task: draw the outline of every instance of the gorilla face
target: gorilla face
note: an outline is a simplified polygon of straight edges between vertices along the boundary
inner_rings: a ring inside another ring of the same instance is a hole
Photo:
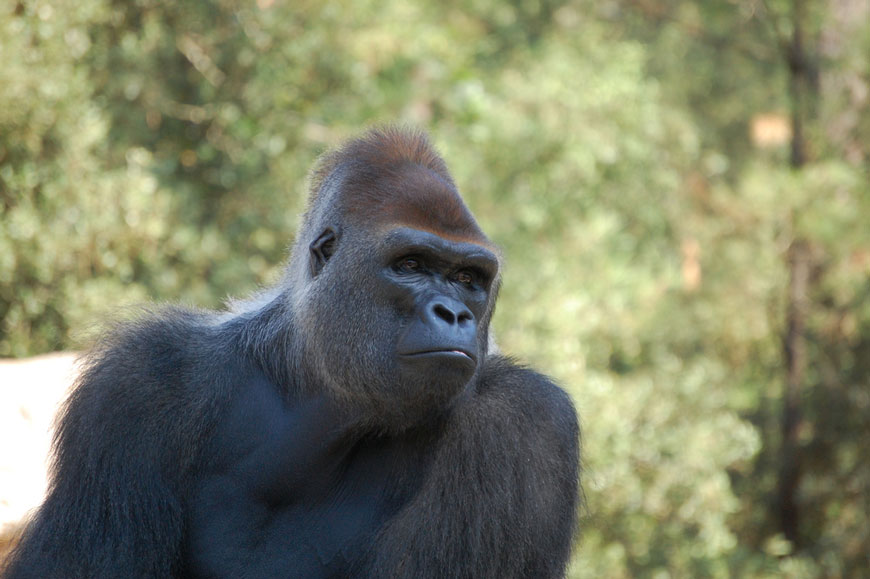
[[[485,318],[491,285],[497,272],[498,261],[491,251],[474,243],[450,241],[432,233],[410,228],[397,228],[387,235],[379,255],[380,279],[384,294],[391,296],[401,316],[395,351],[401,373],[415,376],[436,377],[448,387],[454,384],[462,385],[469,381],[484,354],[480,330]]]
[[[499,258],[456,190],[440,159],[429,155],[422,139],[416,148],[385,133],[376,141],[358,141],[352,148],[330,158],[316,175],[312,199],[292,261],[294,276],[294,317],[304,350],[303,361],[332,392],[348,402],[344,407],[362,408],[371,417],[390,426],[411,423],[446,407],[473,382],[486,354],[488,328],[498,284]],[[408,148],[423,152],[414,161],[407,158]],[[366,155],[367,143],[375,147],[376,155]],[[394,154],[396,161],[382,161]]]
[[[308,338],[310,358],[320,360],[319,373],[341,397],[353,399],[388,421],[415,419],[446,407],[472,380],[486,354],[486,342],[494,282],[498,273],[498,258],[487,246],[467,240],[453,240],[419,228],[400,226],[373,231],[353,226],[341,234],[329,227],[310,245],[312,269],[316,276],[312,283],[325,291],[312,288],[305,332]]]

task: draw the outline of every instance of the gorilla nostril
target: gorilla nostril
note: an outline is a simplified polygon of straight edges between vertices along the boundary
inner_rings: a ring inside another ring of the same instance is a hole
[[[433,309],[435,314],[440,318],[450,324],[456,323],[457,317],[452,310],[442,304],[436,304]]]
[[[474,320],[473,314],[461,304],[457,303],[451,307],[452,304],[447,304],[441,302],[433,304],[431,310],[437,318],[442,320],[451,325],[465,326],[465,324]]]

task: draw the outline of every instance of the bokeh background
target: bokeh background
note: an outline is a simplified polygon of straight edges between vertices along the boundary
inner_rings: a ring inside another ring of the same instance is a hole
[[[870,0],[458,0],[426,1],[220,0],[161,2],[154,0],[0,0],[0,357],[15,358],[86,347],[94,325],[133,303],[172,301],[212,308],[276,279],[304,206],[306,173],[319,153],[376,122],[409,123],[429,130],[472,209],[508,258],[495,325],[501,348],[552,374],[574,396],[584,429],[586,507],[570,577],[866,577],[870,571],[870,30]],[[3,440],[7,450],[24,442]]]

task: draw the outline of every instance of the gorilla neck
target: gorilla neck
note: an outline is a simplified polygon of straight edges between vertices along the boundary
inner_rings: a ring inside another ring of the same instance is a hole
[[[364,393],[350,392],[341,392],[333,398],[345,413],[345,418],[362,431],[394,436],[437,428],[463,400],[467,399],[473,389],[470,383],[461,392],[449,399],[435,399],[424,397],[398,399],[370,396]]]

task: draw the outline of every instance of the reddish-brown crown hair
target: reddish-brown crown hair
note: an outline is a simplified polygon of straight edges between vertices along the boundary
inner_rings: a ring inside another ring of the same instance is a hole
[[[453,238],[485,243],[486,238],[460,196],[443,160],[435,150],[424,132],[393,127],[372,129],[322,158],[312,176],[310,202],[313,206],[323,192],[335,185],[341,189],[335,202],[340,204],[341,214],[353,220],[362,219],[367,223],[383,227],[401,225],[427,230]]]

